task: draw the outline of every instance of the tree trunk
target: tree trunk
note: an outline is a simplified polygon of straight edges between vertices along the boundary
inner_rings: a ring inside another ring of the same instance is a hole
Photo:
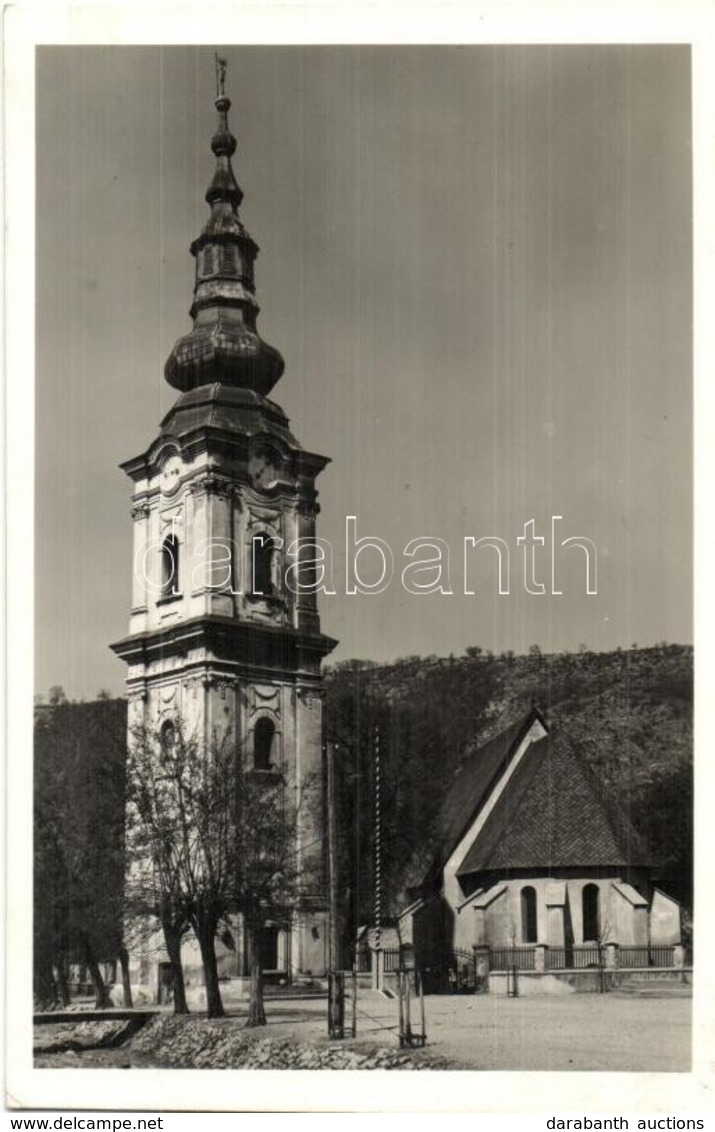
[[[133,1009],[133,1000],[130,979],[129,958],[127,950],[123,942],[118,949],[118,957],[121,969],[121,973],[123,992],[123,1005],[127,1008]]]
[[[246,1027],[257,1027],[266,1025],[266,1017],[264,1005],[262,963],[262,921],[258,913],[254,911],[247,919],[250,959],[250,986],[248,1016]]]
[[[206,994],[207,1014],[210,1019],[225,1016],[220,990],[215,949],[215,939],[216,923],[210,918],[208,923],[202,922],[194,925],[194,929],[198,939],[201,952],[204,972]]]
[[[186,1014],[190,1013],[186,997],[183,970],[181,962],[181,943],[184,926],[183,922],[178,925],[167,918],[162,920],[162,924],[165,944],[171,967],[174,1014]]]
[[[103,979],[97,962],[91,947],[89,940],[85,937],[82,943],[85,959],[95,991],[95,1009],[106,1009],[112,1005],[108,991]]]
[[[34,976],[34,992],[37,1004],[40,1009],[50,1009],[57,1005],[58,1000],[56,983],[51,958],[44,955],[38,957],[36,953]]]
[[[71,998],[67,976],[67,960],[65,952],[59,952],[56,960],[57,986],[59,990],[60,1000],[63,1006],[69,1006],[71,1002]]]

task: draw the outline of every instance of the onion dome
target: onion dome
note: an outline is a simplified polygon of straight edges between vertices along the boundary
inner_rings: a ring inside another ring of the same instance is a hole
[[[225,64],[217,60],[221,67],[218,97],[215,102],[219,124],[210,144],[217,161],[214,175],[204,197],[212,210],[201,234],[190,246],[196,261],[194,297],[190,313],[194,323],[193,329],[176,343],[165,365],[165,377],[169,384],[184,392],[203,385],[216,383],[251,390],[265,396],[280,378],[285,366],[281,354],[261,339],[255,326],[260,307],[255,297],[254,264],[259,248],[241,223],[238,212],[243,196],[234,174],[231,161],[237,143],[229,128],[228,115],[231,103],[222,90]]]

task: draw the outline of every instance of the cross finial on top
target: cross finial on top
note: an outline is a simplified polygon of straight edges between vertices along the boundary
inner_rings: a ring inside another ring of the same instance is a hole
[[[216,83],[216,93],[217,99],[225,96],[225,81],[227,66],[227,61],[223,58],[219,57],[218,53],[215,53]]]

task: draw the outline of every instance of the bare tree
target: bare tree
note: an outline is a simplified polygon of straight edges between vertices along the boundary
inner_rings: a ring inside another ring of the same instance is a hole
[[[250,994],[247,1027],[265,1025],[262,970],[263,966],[262,942],[267,919],[289,921],[290,909],[318,888],[322,880],[318,847],[306,840],[307,829],[315,828],[312,822],[305,821],[312,807],[319,804],[319,783],[316,777],[306,777],[299,783],[288,784],[280,774],[265,774],[243,771],[236,782],[236,869],[234,877],[234,900],[236,908],[243,913],[250,954]]]
[[[128,789],[127,834],[129,849],[126,890],[128,904],[137,926],[134,933],[137,939],[151,934],[153,920],[159,920],[171,969],[174,1013],[188,1013],[181,957],[182,939],[197,920],[196,907],[205,908],[210,900],[213,881],[210,865],[215,853],[202,854],[206,840],[199,837],[207,822],[201,810],[212,782],[201,781],[206,775],[213,780],[213,768],[201,757],[196,741],[185,737],[183,726],[179,724],[172,732],[171,742],[163,735],[145,726],[135,728],[131,738],[128,761]],[[201,947],[207,988],[207,1004],[210,1017],[223,1014],[217,978],[211,978],[211,964]]]
[[[229,734],[204,742],[188,732],[182,720],[175,720],[169,736],[142,727],[135,731],[130,748],[128,772],[134,878],[131,882],[139,896],[134,906],[151,912],[160,920],[174,976],[175,995],[182,992],[180,947],[187,925],[192,929],[201,950],[209,1018],[224,1015],[214,943],[226,917],[235,912],[243,916],[251,959],[251,983],[248,1026],[265,1024],[262,977],[262,939],[267,916],[285,915],[286,907],[311,888],[315,855],[304,843],[299,851],[300,812],[317,793],[307,781],[289,786],[279,772],[247,772]]]

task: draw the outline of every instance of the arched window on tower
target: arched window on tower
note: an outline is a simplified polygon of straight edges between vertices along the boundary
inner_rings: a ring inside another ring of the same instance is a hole
[[[521,891],[521,908],[522,938],[524,943],[536,943],[538,938],[537,931],[537,913],[536,892],[533,886],[525,886]]]
[[[166,598],[179,595],[179,541],[172,532],[164,541],[161,548],[161,598]]]
[[[161,745],[164,752],[168,757],[172,754],[176,743],[176,728],[173,720],[165,720],[161,727],[160,734]]]
[[[598,941],[600,936],[599,893],[599,887],[595,884],[588,884],[583,888],[582,897],[583,941]]]
[[[275,592],[273,581],[273,558],[276,548],[274,540],[268,535],[264,533],[254,536],[252,543],[252,595],[257,596],[272,596]]]
[[[254,733],[254,770],[266,770],[271,769],[275,730],[272,720],[267,717],[261,717],[257,722]]]

